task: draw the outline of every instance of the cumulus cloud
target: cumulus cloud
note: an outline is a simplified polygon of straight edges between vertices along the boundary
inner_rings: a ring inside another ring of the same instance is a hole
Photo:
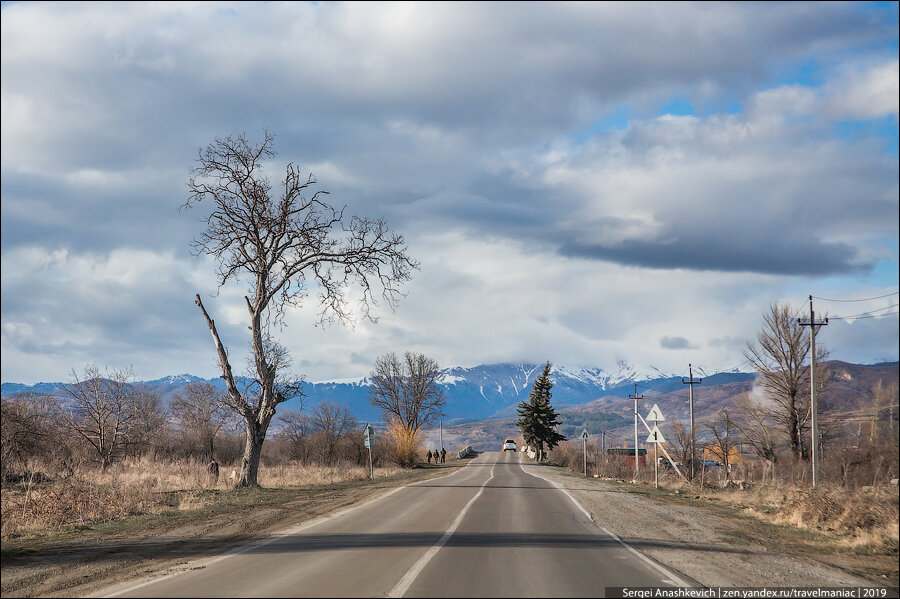
[[[266,172],[275,181],[288,160],[303,164],[348,212],[384,218],[409,239],[411,252],[424,265],[397,313],[386,312],[377,326],[360,320],[354,328],[316,328],[314,303],[289,315],[285,342],[298,354],[298,366],[311,378],[364,375],[378,353],[413,348],[433,354],[445,365],[521,359],[601,366],[620,359],[675,370],[685,350],[698,362],[740,362],[739,340],[753,334],[763,310],[776,298],[803,298],[810,288],[836,278],[891,290],[897,280],[871,274],[897,261],[897,160],[880,138],[836,136],[834,126],[847,120],[897,120],[897,70],[895,9],[847,4],[534,4],[316,4],[12,4],[2,5],[2,291],[3,380],[50,378],[88,361],[127,360],[151,376],[189,368],[210,376],[216,367],[192,301],[193,293],[215,294],[210,263],[190,257],[188,242],[202,230],[205,207],[179,212],[196,151],[218,136],[273,130],[280,154]],[[209,303],[236,354],[246,349],[240,286],[225,289]],[[863,350],[863,324],[832,329],[860,355],[896,355],[896,336]],[[675,96],[698,108],[691,114],[672,115],[661,109]],[[788,78],[813,64],[820,81]],[[691,343],[676,347],[688,329]],[[611,115],[628,117],[608,127]]]

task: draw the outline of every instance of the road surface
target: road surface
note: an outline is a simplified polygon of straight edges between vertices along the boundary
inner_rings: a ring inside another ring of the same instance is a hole
[[[399,488],[369,502],[219,556],[191,564],[191,570],[118,589],[114,596],[141,597],[327,597],[387,596],[396,597],[524,597],[603,596],[605,587],[687,585],[686,579],[643,556],[596,525],[570,495],[539,476],[540,467],[523,464],[519,453],[482,453],[468,465],[447,476]]]

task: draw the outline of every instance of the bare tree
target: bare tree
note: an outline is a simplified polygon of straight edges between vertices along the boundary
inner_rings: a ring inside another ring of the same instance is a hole
[[[324,401],[314,407],[311,419],[311,425],[314,432],[319,438],[320,461],[326,465],[332,464],[341,443],[347,434],[358,427],[357,420],[346,406]]]
[[[0,401],[0,467],[2,467],[3,479],[18,466],[20,473],[26,475],[32,471],[35,466],[35,461],[46,460],[52,457],[60,442],[58,423],[62,414],[58,399],[51,395],[27,395],[18,397],[3,397]]]
[[[880,378],[872,387],[872,392],[871,421],[869,435],[869,445],[877,444],[881,435],[879,429],[879,424],[884,418],[882,417],[887,415],[888,425],[886,433],[889,439],[893,437],[893,415],[896,411],[897,406],[898,388],[897,382],[885,386],[883,382]]]
[[[239,485],[256,487],[262,445],[277,405],[301,394],[300,380],[290,372],[291,363],[287,350],[272,337],[273,329],[284,323],[285,310],[301,303],[312,287],[318,290],[321,322],[353,320],[346,293],[353,284],[362,289],[359,308],[363,317],[375,320],[371,310],[378,294],[393,307],[400,298],[400,285],[409,280],[418,265],[408,257],[403,236],[390,232],[383,221],[344,216],[344,208],[337,209],[325,201],[328,192],[314,189],[316,182],[312,176],[303,176],[299,167],[290,162],[275,197],[270,180],[262,175],[263,161],[274,157],[274,137],[266,131],[261,145],[248,142],[245,136],[220,138],[201,151],[190,177],[188,207],[207,201],[212,204],[205,231],[194,243],[195,252],[215,257],[220,287],[230,281],[243,278],[250,284],[245,299],[248,312],[254,384],[242,390],[236,385],[226,349],[213,322],[197,294],[196,301],[211,331],[227,391],[224,401],[243,418],[246,430],[246,442]]]
[[[759,458],[763,460],[764,468],[761,482],[765,483],[767,473],[773,470],[777,461],[776,441],[771,420],[769,416],[769,412],[764,405],[751,399],[750,394],[742,394],[735,399],[735,405],[739,413],[740,417],[733,421],[734,426],[742,433],[744,441],[750,445]]]
[[[691,450],[692,436],[690,430],[680,422],[673,422],[669,428],[670,432],[667,438],[672,444],[675,452],[676,458],[682,468],[689,470],[692,459],[692,448]]]
[[[136,420],[135,390],[130,383],[132,376],[131,369],[107,371],[104,377],[96,365],[88,365],[81,375],[72,370],[73,383],[63,388],[72,405],[67,418],[67,424],[75,432],[78,437],[87,443],[101,468],[105,468],[124,453],[129,442],[129,435]]]
[[[758,381],[775,406],[769,413],[771,418],[777,422],[787,436],[794,460],[809,459],[809,423],[811,414],[809,396],[809,368],[805,363],[809,356],[810,348],[808,333],[798,322],[799,313],[788,304],[774,304],[763,317],[764,326],[757,336],[757,343],[748,343],[744,354],[758,373]],[[822,365],[828,352],[821,345],[817,347],[817,392],[824,387],[827,377]]]
[[[738,430],[726,407],[711,421],[707,423],[707,428],[713,435],[715,442],[707,446],[707,450],[719,462],[723,464],[726,474],[726,478],[730,478],[730,467],[739,445]]]
[[[312,448],[310,441],[311,427],[309,417],[296,410],[286,409],[280,412],[277,419],[279,428],[278,436],[287,444],[289,459],[298,460],[304,463],[309,461]]]
[[[161,439],[168,429],[168,417],[165,407],[156,391],[143,384],[138,384],[133,390],[134,394],[133,405],[134,418],[129,433],[128,443],[129,451],[135,454],[145,454],[149,452],[156,452],[159,448]]]
[[[187,440],[192,453],[197,452],[207,461],[214,459],[215,449],[215,439],[230,420],[230,412],[222,402],[223,392],[207,382],[198,381],[189,384],[174,396],[170,405],[170,409],[183,438]]]
[[[381,410],[385,421],[397,423],[406,433],[417,434],[421,428],[436,421],[441,414],[446,402],[443,390],[437,382],[441,372],[437,362],[420,353],[406,352],[402,359],[393,353],[386,354],[376,359],[374,370],[371,372],[370,403]]]

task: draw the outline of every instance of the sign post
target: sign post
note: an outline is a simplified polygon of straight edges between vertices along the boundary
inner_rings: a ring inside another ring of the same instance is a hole
[[[655,483],[656,490],[659,488],[658,479],[658,451],[659,443],[664,443],[665,440],[661,432],[658,428],[657,423],[665,420],[657,404],[654,404],[646,419],[654,423],[653,428],[646,441],[654,444],[654,461]]]
[[[586,442],[589,436],[585,428],[582,432],[581,437],[583,441],[583,464],[584,476],[587,477],[586,462]]]
[[[367,421],[364,431],[364,446],[368,449],[369,461],[369,469],[370,479],[374,481],[374,470],[372,456],[372,446],[374,439],[374,429]]]

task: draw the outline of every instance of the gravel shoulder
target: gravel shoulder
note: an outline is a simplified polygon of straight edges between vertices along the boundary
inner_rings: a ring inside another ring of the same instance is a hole
[[[262,537],[287,529],[312,519],[367,501],[395,488],[419,481],[446,475],[456,470],[457,464],[444,468],[419,469],[384,479],[284,489],[236,490],[224,493],[206,506],[190,510],[175,510],[146,518],[141,516],[74,529],[68,528],[28,538],[3,541],[1,595],[5,597],[56,596],[71,597],[88,595],[121,583],[170,573],[188,567],[197,559],[219,554]]]
[[[883,586],[897,583],[876,573],[867,575],[856,569],[872,563],[872,556],[843,555],[817,550],[818,543],[807,544],[803,538],[806,532],[761,522],[719,505],[702,505],[702,501],[665,491],[656,491],[652,485],[611,482],[579,476],[561,468],[522,462],[526,471],[547,478],[568,490],[587,509],[598,526],[607,529],[644,554],[708,587],[761,586],[777,587],[798,586],[846,587],[851,586]]]

